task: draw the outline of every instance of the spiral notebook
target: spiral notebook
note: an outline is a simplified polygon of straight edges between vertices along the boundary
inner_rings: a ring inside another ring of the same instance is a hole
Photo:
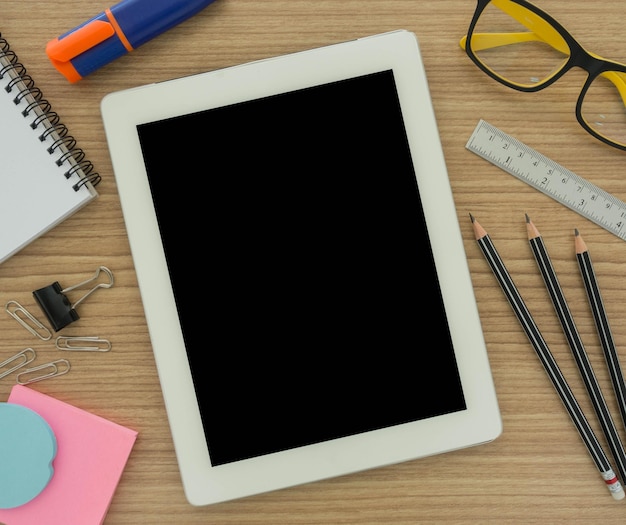
[[[0,35],[0,157],[2,165],[0,169],[0,263],[4,261],[94,199],[98,195],[94,187],[100,182],[100,175],[94,171],[94,167],[49,103],[5,38]]]

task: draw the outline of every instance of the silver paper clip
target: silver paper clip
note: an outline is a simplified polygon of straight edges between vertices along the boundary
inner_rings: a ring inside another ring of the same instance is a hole
[[[32,334],[44,341],[46,341],[50,339],[52,335],[50,331],[27,310],[16,301],[12,300],[7,302],[5,308],[6,312],[25,328]]]
[[[0,363],[0,370],[8,366],[12,366],[4,371],[0,371],[0,379],[1,379],[32,362],[36,357],[35,351],[31,348],[26,348],[15,355]]]
[[[26,369],[17,375],[17,383],[21,385],[26,385],[47,379],[64,375],[70,371],[70,362],[64,359],[60,359],[55,361]],[[34,372],[38,372],[49,368],[50,371],[23,381],[21,377],[30,374]]]
[[[71,351],[100,352],[106,352],[111,349],[111,345],[110,341],[94,336],[81,337],[77,336],[60,336],[56,338],[55,343],[57,349]]]

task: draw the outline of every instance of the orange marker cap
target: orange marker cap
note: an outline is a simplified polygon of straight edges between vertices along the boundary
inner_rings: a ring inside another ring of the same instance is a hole
[[[75,57],[114,35],[115,31],[114,27],[110,24],[104,21],[94,20],[84,26],[61,39],[57,38],[47,43],[46,52],[50,60],[57,70],[60,72],[72,83],[79,81],[82,77],[76,70],[71,61]]]
[[[57,61],[66,62],[91,48],[115,34],[115,30],[113,26],[107,22],[95,20],[89,23],[61,39],[56,39],[49,42],[46,47],[46,52],[50,58]]]

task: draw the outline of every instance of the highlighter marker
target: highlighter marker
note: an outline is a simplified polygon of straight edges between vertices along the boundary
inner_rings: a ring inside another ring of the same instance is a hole
[[[46,47],[46,52],[53,65],[72,83],[76,82],[117,58],[127,53],[192,16],[211,4],[215,0],[123,0],[89,20],[49,42]]]

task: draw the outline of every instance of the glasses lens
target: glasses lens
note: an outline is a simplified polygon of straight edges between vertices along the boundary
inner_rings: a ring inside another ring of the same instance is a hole
[[[626,73],[615,71],[607,71],[596,77],[585,94],[581,108],[581,114],[587,125],[598,134],[613,142],[623,146],[626,145]]]
[[[570,54],[569,47],[561,35],[538,14],[514,2],[506,0],[492,0],[480,14],[470,38],[470,48],[479,61],[496,76],[511,84],[523,87],[538,87],[556,74],[566,63]]]

